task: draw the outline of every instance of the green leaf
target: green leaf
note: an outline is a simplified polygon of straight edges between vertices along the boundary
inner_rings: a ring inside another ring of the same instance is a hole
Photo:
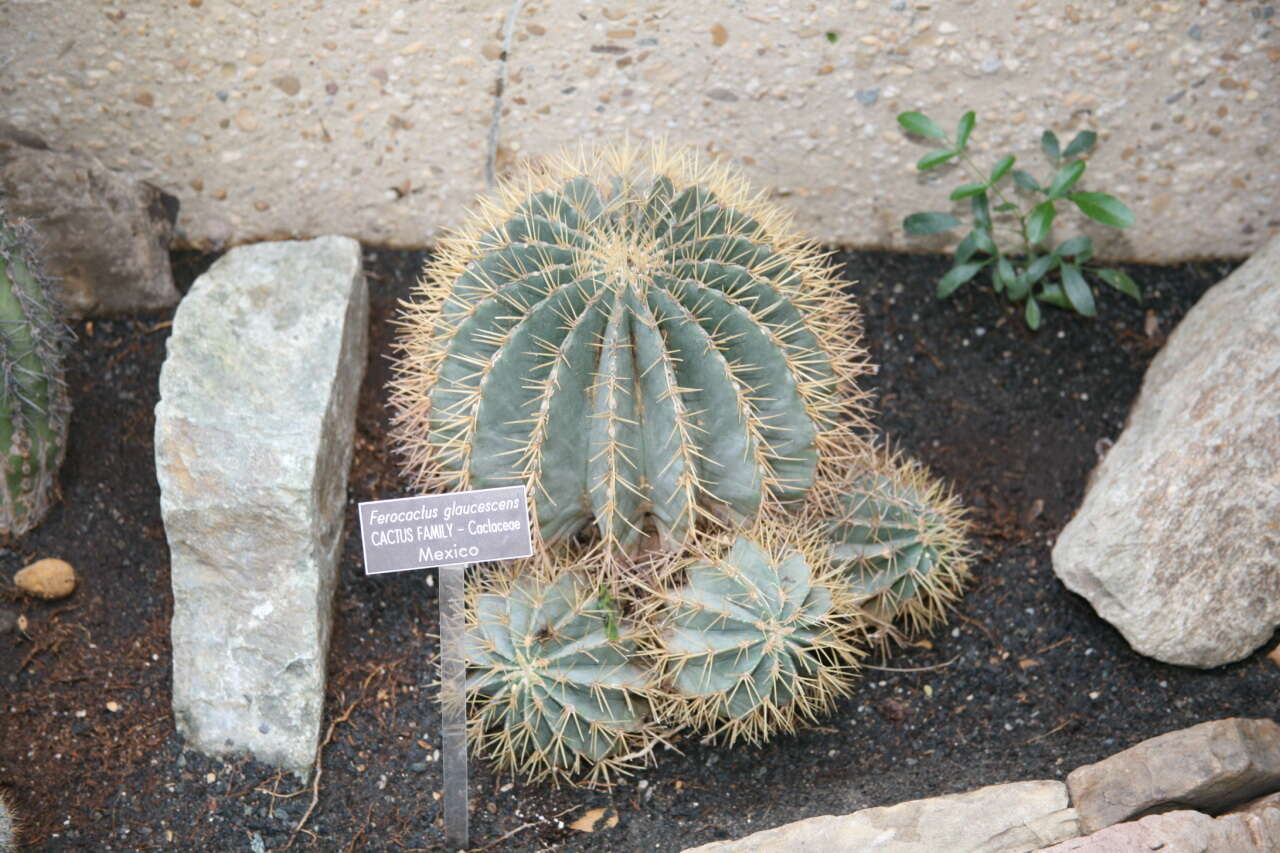
[[[1025,320],[1029,328],[1037,331],[1041,324],[1041,312],[1036,299],[1032,295],[1027,301],[1025,312]]]
[[[994,210],[1001,213],[1006,212],[1014,211],[1018,209],[1016,204],[1010,202],[1006,202],[997,206]]]
[[[1059,143],[1057,136],[1050,130],[1045,130],[1042,135],[1041,142],[1041,146],[1043,150],[1052,160],[1057,161],[1061,158]]]
[[[1138,302],[1141,303],[1141,294],[1137,285],[1130,276],[1118,269],[1100,269],[1095,272],[1104,282]]]
[[[974,218],[975,224],[980,227],[989,230],[992,228],[989,206],[987,195],[983,192],[972,197],[971,202],[971,207]]]
[[[963,238],[954,251],[953,260],[953,265],[958,265],[963,264],[971,259],[977,250],[977,231],[970,231],[970,233]]]
[[[824,34],[829,43],[836,43],[838,39],[838,34],[833,31],[829,31]]]
[[[956,188],[950,195],[950,200],[955,201],[970,197],[983,192],[987,189],[987,185],[982,183],[967,183]]]
[[[1009,300],[1016,303],[1026,297],[1030,289],[1030,284],[1027,280],[1025,270],[1021,273],[1017,273],[1012,281],[1006,285],[1006,295]]]
[[[1034,207],[1027,221],[1027,232],[1028,240],[1033,244],[1037,244],[1043,241],[1049,234],[1056,212],[1052,201],[1044,201]]]
[[[1009,172],[1016,160],[1013,155],[1006,155],[997,162],[994,167],[988,182],[988,186],[993,186]]]
[[[976,227],[972,233],[974,237],[976,247],[980,251],[994,256],[998,254],[997,247],[989,231],[985,228],[981,227]]]
[[[1103,224],[1119,228],[1131,227],[1135,223],[1135,218],[1131,210],[1116,198],[1105,193],[1093,192],[1078,192],[1067,196],[1085,215]]]
[[[931,138],[945,139],[945,134],[939,126],[931,119],[922,113],[913,111],[900,114],[896,117],[898,122],[908,132]]]
[[[951,214],[938,212],[923,212],[911,214],[903,220],[903,226],[906,233],[912,235],[929,235],[944,232],[961,224],[960,220]]]
[[[942,164],[957,156],[958,152],[954,150],[946,150],[940,149],[930,152],[922,157],[917,163],[917,169],[922,171],[930,169]]]
[[[1076,256],[1082,254],[1092,252],[1092,241],[1090,237],[1081,235],[1069,239],[1063,242],[1055,249],[1055,253],[1060,256]]]
[[[1025,274],[1027,286],[1033,285],[1039,281],[1043,276],[1054,268],[1060,263],[1060,259],[1056,256],[1052,254],[1038,256],[1027,269]]]
[[[970,262],[953,266],[939,282],[937,288],[937,298],[942,299],[951,295],[962,285],[972,279],[988,262]]]
[[[1022,170],[1014,170],[1013,173],[1015,184],[1018,188],[1026,191],[1043,192],[1042,188],[1036,179],[1028,173]]]
[[[1054,283],[1050,283],[1043,286],[1039,295],[1039,300],[1063,309],[1069,309],[1072,307],[1061,285]]]
[[[993,278],[996,292],[1011,288],[1016,284],[1017,276],[1011,264],[1006,258],[1002,256],[997,260],[995,272]]]
[[[959,121],[957,126],[955,147],[958,149],[963,149],[968,141],[976,122],[976,113],[972,110],[965,113]]]
[[[1085,161],[1076,160],[1061,168],[1054,177],[1048,191],[1048,198],[1053,199],[1059,198],[1079,180],[1086,168]]]
[[[1063,288],[1072,307],[1081,315],[1091,317],[1096,316],[1096,308],[1091,288],[1085,280],[1078,267],[1073,264],[1063,264],[1061,268]]]
[[[1097,134],[1092,131],[1085,130],[1078,133],[1068,145],[1063,154],[1063,158],[1071,158],[1086,153],[1091,150],[1096,142]]]

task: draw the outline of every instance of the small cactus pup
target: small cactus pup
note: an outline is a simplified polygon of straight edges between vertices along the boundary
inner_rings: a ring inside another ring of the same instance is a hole
[[[800,533],[793,523],[765,519],[721,549],[688,560],[679,572],[686,582],[664,595],[654,619],[657,635],[656,658],[672,693],[662,712],[677,724],[687,724],[733,743],[740,737],[754,743],[767,740],[778,731],[792,732],[801,721],[813,721],[829,711],[836,697],[848,694],[861,654],[859,637],[863,629],[858,608],[839,572],[832,567],[821,538]]]
[[[866,369],[857,311],[825,258],[734,172],[657,145],[562,158],[546,167],[529,167],[482,204],[461,232],[445,241],[400,319],[400,357],[392,387],[394,431],[408,477],[418,489],[475,488],[526,483],[543,544],[567,541],[595,526],[607,556],[677,549],[704,520],[712,527],[745,523],[766,507],[802,499],[825,468],[851,457],[866,398],[854,382]]]
[[[558,779],[586,776],[590,783],[608,783],[611,773],[629,769],[627,752],[643,748],[647,735],[651,675],[635,662],[638,635],[601,584],[566,565],[546,572],[550,579],[539,578],[538,572],[516,575],[499,571],[486,575],[469,597],[466,645],[470,740],[481,756],[493,759],[500,768],[522,775],[533,781],[550,776]]]
[[[930,475],[921,463],[880,449],[870,465],[853,471],[845,480],[824,486],[823,499],[832,559],[841,568],[856,595],[868,597],[864,605],[875,617],[904,630],[908,636],[917,636],[944,620],[970,578],[971,555],[966,542],[966,525],[960,500],[944,482]]]
[[[11,808],[3,794],[0,794],[0,853],[17,853],[19,846],[19,840],[18,835],[20,826]]]
[[[0,208],[0,456],[4,466],[0,484],[0,534],[20,536],[38,524],[58,496],[57,473],[64,457],[70,404],[64,380],[63,360],[68,338],[55,294],[33,251],[34,231],[25,222],[8,222]]]

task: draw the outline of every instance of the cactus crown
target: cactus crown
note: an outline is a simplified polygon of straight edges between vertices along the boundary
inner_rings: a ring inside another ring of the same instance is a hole
[[[683,568],[687,582],[667,595],[659,617],[659,661],[677,694],[669,712],[698,728],[726,735],[731,743],[741,736],[755,743],[780,730],[791,731],[799,720],[813,720],[847,690],[860,653],[851,641],[859,622],[857,609],[837,573],[830,571],[819,542],[787,536],[790,530],[765,520],[721,553],[705,555]]]
[[[546,544],[568,539],[594,522],[609,554],[640,549],[655,537],[667,545],[682,543],[701,520],[749,519],[765,504],[803,498],[822,466],[846,457],[864,398],[853,382],[864,369],[855,310],[821,257],[732,173],[656,146],[642,153],[628,147],[527,171],[481,208],[461,234],[446,242],[402,318],[401,359],[393,391],[397,437],[408,473],[417,487],[468,488],[527,482],[541,538]]]
[[[471,738],[481,753],[493,756],[502,767],[535,778],[576,774],[589,767],[593,779],[625,767],[619,755],[643,728],[651,676],[633,662],[637,644],[633,627],[620,621],[599,595],[599,588],[573,572],[563,571],[547,583],[533,576],[490,575],[486,590],[472,596],[466,645],[468,665],[467,692],[473,708]]]
[[[965,524],[959,499],[915,461],[881,452],[867,470],[860,471],[830,489],[827,513],[832,559],[844,572],[855,594],[869,598],[867,609],[887,622],[896,622],[914,636],[940,622],[958,598],[969,577],[969,555],[965,540]]]
[[[25,222],[9,223],[0,208],[0,454],[4,467],[0,482],[0,532],[21,535],[36,525],[50,508],[57,495],[56,475],[64,455],[70,403],[64,380],[62,360],[69,336],[61,320],[58,300],[33,251],[35,233]]]

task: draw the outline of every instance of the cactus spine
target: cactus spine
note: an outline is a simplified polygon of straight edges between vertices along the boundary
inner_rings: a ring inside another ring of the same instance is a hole
[[[594,523],[609,555],[643,550],[656,540],[669,548],[684,543],[701,522],[742,522],[767,506],[803,498],[825,467],[847,459],[865,399],[853,382],[865,369],[855,309],[822,257],[733,173],[667,152],[661,144],[643,154],[627,147],[521,174],[441,248],[401,321],[401,358],[393,388],[397,436],[408,475],[416,487],[454,489],[527,483],[541,538],[548,545],[566,541]]]
[[[32,251],[34,233],[26,223],[7,223],[0,209],[0,419],[0,450],[4,464],[0,493],[0,532],[21,536],[40,521],[57,497],[57,472],[64,455],[70,404],[63,376],[63,356],[68,335],[60,319],[57,300]]]

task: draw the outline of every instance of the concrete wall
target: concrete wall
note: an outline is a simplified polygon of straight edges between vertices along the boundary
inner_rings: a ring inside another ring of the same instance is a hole
[[[912,164],[926,149],[904,137],[893,119],[903,109],[923,109],[951,126],[967,106],[979,111],[974,146],[982,162],[1010,150],[1041,175],[1049,170],[1036,146],[1041,129],[1052,126],[1063,138],[1090,127],[1102,137],[1083,184],[1120,195],[1138,213],[1138,227],[1103,246],[1111,256],[1162,260],[1247,254],[1280,229],[1280,21],[1276,2],[1044,0],[655,0],[596,3],[535,0],[0,0],[0,117],[59,146],[92,149],[110,165],[158,183],[183,201],[179,230],[189,244],[209,246],[274,237],[342,233],[381,245],[418,246],[432,242],[486,183],[486,166],[502,170],[570,143],[663,135],[739,164],[823,242],[860,246],[937,246],[903,238],[900,218],[917,209],[947,209],[946,193],[963,175],[918,176]],[[1073,232],[1069,219],[1057,227],[1060,238]]]

